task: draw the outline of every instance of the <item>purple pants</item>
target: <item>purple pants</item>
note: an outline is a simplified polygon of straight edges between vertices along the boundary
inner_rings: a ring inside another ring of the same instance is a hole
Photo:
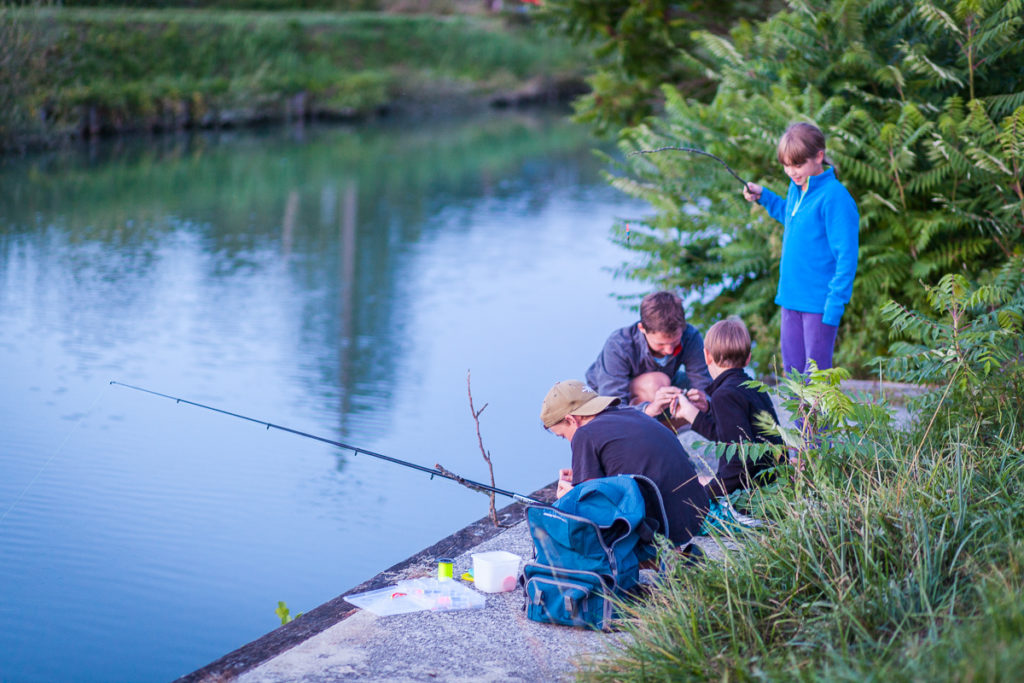
[[[814,359],[819,369],[827,369],[832,367],[833,351],[838,327],[822,323],[822,314],[793,311],[783,307],[781,322],[781,345],[783,372],[787,374],[794,370],[805,374],[808,369],[808,361]]]

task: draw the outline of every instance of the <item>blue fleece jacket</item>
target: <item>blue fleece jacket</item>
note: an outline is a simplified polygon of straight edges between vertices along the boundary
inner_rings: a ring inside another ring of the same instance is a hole
[[[784,224],[784,231],[779,283],[775,303],[790,310],[823,314],[822,322],[838,327],[845,308],[851,297],[858,256],[859,213],[854,199],[835,176],[834,169],[829,168],[818,175],[809,177],[806,193],[792,181],[784,199],[764,187],[759,201],[772,217]]]

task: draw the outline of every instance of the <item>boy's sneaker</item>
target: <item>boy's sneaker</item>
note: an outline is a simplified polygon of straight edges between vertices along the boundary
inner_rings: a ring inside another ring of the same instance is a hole
[[[766,525],[765,521],[756,519],[740,512],[736,509],[728,499],[720,499],[718,502],[719,506],[730,516],[733,521],[745,527],[752,528],[760,527]]]
[[[737,512],[727,498],[721,498],[711,502],[701,530],[701,535],[708,535],[711,531],[728,532],[736,533],[763,526],[765,522]]]

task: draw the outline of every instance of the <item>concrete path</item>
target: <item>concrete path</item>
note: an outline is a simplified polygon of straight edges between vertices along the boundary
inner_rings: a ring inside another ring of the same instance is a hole
[[[622,635],[536,623],[525,618],[522,592],[518,589],[508,593],[487,594],[484,609],[416,613],[379,617],[361,610],[317,635],[237,677],[238,683],[321,683],[356,680],[401,681],[551,681],[572,679],[578,662],[604,653]],[[455,558],[455,576],[472,568],[471,552],[506,549],[526,560],[532,559],[533,547],[525,520]],[[704,537],[698,540],[710,555],[720,555],[716,542]]]
[[[411,681],[548,681],[571,678],[576,659],[602,652],[610,635],[591,631],[546,625],[527,620],[522,610],[523,594],[517,590],[507,593],[486,594],[486,605],[483,609],[416,613],[379,617],[361,610],[343,621],[237,678],[239,683],[321,682],[359,680]],[[521,522],[471,551],[507,550],[529,560],[533,553],[526,523]],[[472,568],[470,552],[457,556],[454,569],[456,576]]]

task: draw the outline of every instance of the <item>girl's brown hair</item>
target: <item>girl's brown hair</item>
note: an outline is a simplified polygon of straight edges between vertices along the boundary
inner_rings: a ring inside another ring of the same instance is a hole
[[[804,122],[798,122],[790,125],[779,140],[777,151],[778,161],[782,164],[801,165],[819,152],[826,150],[825,136],[817,126]],[[826,153],[824,160],[830,167],[835,165]]]

